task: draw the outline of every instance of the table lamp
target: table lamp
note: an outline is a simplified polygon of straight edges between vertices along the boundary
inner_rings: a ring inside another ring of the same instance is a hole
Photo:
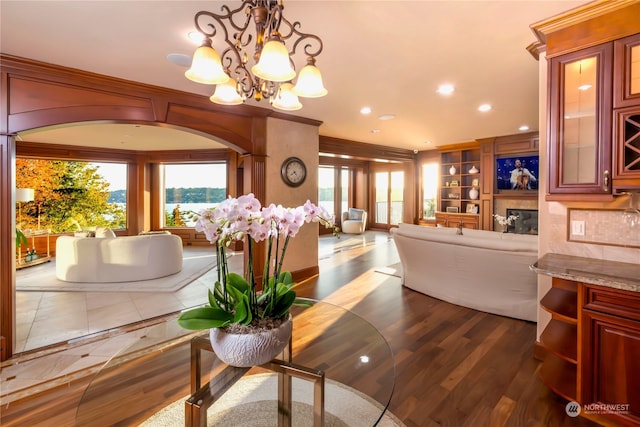
[[[21,204],[25,202],[30,202],[34,200],[35,193],[34,189],[24,188],[17,188],[15,193],[16,201],[18,204],[18,224],[21,224]]]

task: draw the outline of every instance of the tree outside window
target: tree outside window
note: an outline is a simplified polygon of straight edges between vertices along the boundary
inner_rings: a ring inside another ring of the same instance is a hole
[[[17,158],[16,163],[16,188],[34,188],[34,201],[21,204],[20,209],[19,227],[24,230],[35,229],[49,229],[54,233],[62,233],[101,226],[117,229],[126,228],[126,188],[112,193],[110,180],[100,172],[101,166],[107,164],[75,161],[35,159],[25,159]],[[120,174],[126,183],[127,164],[108,164],[115,165],[116,174]]]

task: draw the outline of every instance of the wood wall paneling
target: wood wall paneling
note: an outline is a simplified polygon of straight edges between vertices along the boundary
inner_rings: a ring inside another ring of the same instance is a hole
[[[390,147],[376,145],[345,140],[321,135],[319,141],[319,149],[320,153],[325,153],[345,155],[350,156],[356,159],[363,159],[367,160],[376,159],[384,159],[394,161],[414,161],[414,154],[412,150]]]

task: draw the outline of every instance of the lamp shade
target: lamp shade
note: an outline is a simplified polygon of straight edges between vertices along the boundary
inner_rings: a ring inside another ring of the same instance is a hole
[[[297,95],[302,97],[315,98],[325,96],[328,92],[324,87],[320,71],[312,62],[303,67],[298,75],[297,83],[293,89],[293,92]]]
[[[243,103],[242,97],[238,94],[237,89],[237,83],[235,79],[231,78],[225,83],[217,84],[214,93],[210,98],[211,101],[217,104],[224,105],[238,105]]]
[[[291,64],[287,48],[281,40],[278,35],[274,35],[264,46],[261,52],[259,62],[250,69],[254,75],[264,80],[276,82],[284,82],[292,80],[295,77],[296,73]]]
[[[216,50],[212,47],[210,39],[205,39],[200,47],[198,47],[194,53],[190,69],[185,72],[185,75],[188,79],[198,83],[215,85],[224,83],[228,81],[229,77],[224,71],[221,63],[221,59]]]
[[[16,189],[16,202],[30,202],[34,200],[35,193],[34,189],[24,188],[20,188]]]
[[[290,83],[282,83],[277,93],[272,102],[272,106],[277,109],[287,111],[293,111],[298,110],[302,108],[302,104],[300,103],[298,98],[292,90],[294,86]]]

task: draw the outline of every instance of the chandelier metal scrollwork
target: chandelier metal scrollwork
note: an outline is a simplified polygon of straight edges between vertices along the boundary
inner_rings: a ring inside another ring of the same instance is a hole
[[[223,4],[220,14],[202,10],[195,15],[195,27],[203,38],[202,45],[195,50],[190,69],[185,72],[186,78],[199,83],[217,85],[210,101],[224,105],[237,105],[252,97],[256,100],[268,99],[274,108],[289,111],[303,108],[297,97],[319,98],[327,94],[320,71],[316,65],[316,57],[322,52],[323,42],[318,36],[301,32],[299,21],[292,23],[283,16],[284,2],[271,0],[243,0],[240,6],[235,9]],[[306,54],[306,65],[300,70],[295,86],[291,83],[296,76],[295,65],[292,59],[299,48]],[[212,40],[225,42],[220,54],[213,47]],[[255,35],[250,32],[251,23],[254,23]],[[255,65],[249,65],[250,53]],[[290,43],[290,51],[285,45],[285,41]]]

